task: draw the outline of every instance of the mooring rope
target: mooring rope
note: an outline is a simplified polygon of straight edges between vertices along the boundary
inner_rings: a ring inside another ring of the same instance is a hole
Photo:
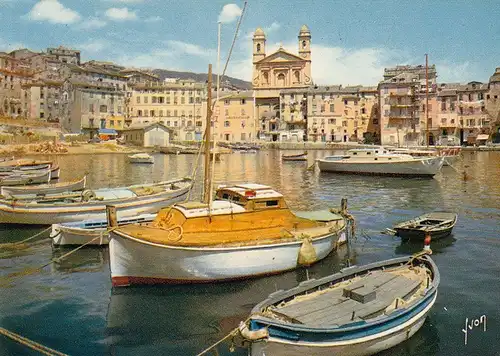
[[[33,350],[45,355],[50,356],[68,356],[68,355],[48,347],[27,338],[8,330],[4,328],[0,327],[0,334],[12,340]]]
[[[226,340],[230,337],[233,336],[233,337],[237,335],[239,331],[239,326],[232,330],[222,338],[196,355],[197,356],[201,356],[205,354],[213,349],[221,343]],[[252,317],[253,316],[249,316],[243,323],[246,324],[249,322]]]

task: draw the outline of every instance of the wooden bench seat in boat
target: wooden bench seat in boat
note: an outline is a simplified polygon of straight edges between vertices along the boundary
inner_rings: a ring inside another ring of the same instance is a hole
[[[406,276],[390,272],[377,271],[357,279],[351,283],[338,285],[327,292],[323,291],[314,297],[310,295],[302,300],[289,302],[282,306],[276,307],[276,311],[295,320],[300,323],[313,327],[333,327],[357,321],[365,320],[385,312],[386,308],[392,305],[396,299],[405,299],[417,291],[424,280],[424,276]],[[361,291],[363,295],[372,295],[364,303],[355,293]]]

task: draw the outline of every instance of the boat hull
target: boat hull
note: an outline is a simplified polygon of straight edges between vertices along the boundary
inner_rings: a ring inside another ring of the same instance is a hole
[[[372,334],[368,333],[364,336],[352,339],[340,341],[332,341],[300,342],[270,337],[266,340],[252,343],[250,353],[253,356],[275,355],[276,356],[293,356],[312,355],[321,356],[325,355],[360,356],[372,355],[395,346],[408,339],[414,335],[422,326],[428,313],[434,304],[437,296],[437,291],[429,301],[429,302],[422,305],[422,309],[417,311],[403,323],[398,325],[391,329]]]
[[[330,160],[317,160],[320,171],[342,173],[370,175],[406,176],[417,177],[431,177],[437,174],[440,170],[443,164],[443,157],[438,158],[424,159],[422,160],[418,159],[405,161],[383,162],[378,163],[376,162],[345,162]]]
[[[156,194],[153,196],[144,196],[133,199],[120,200],[96,201],[83,203],[61,204],[51,206],[47,204],[29,204],[22,205],[13,200],[0,200],[0,223],[45,225],[69,222],[74,222],[86,220],[98,220],[106,219],[106,205],[114,205],[120,213],[121,217],[127,217],[149,213],[156,213],[162,208],[184,200],[190,188],[186,187],[175,191]]]
[[[58,227],[58,224],[54,224],[52,228],[51,238],[54,246],[87,245],[92,245],[96,246],[107,245],[109,244],[109,233],[106,228],[92,229],[93,230],[85,229],[79,229],[75,228],[71,229],[66,229]]]
[[[117,231],[112,231],[109,245],[111,277],[113,286],[125,286],[137,284],[184,283],[202,283],[231,280],[274,274],[297,268],[299,252],[302,245],[301,241],[234,247],[199,247],[201,248],[161,245],[139,240]],[[324,258],[336,247],[339,236],[345,228],[341,230],[312,240],[318,261]]]
[[[1,187],[0,194],[4,196],[13,195],[17,195],[30,194],[34,195],[53,194],[75,191],[81,190],[85,189],[86,183],[86,177],[85,177],[79,181],[55,184],[45,184],[37,186],[23,187],[16,186],[10,187]]]
[[[426,231],[401,228],[395,228],[396,235],[403,239],[418,240],[424,240],[427,234],[431,235],[431,239],[436,240],[444,238],[449,236],[452,232],[453,226],[437,231],[426,232]]]

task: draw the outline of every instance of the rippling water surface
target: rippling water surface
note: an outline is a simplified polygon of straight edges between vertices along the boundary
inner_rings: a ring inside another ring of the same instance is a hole
[[[222,161],[216,164],[215,179],[217,183],[238,182],[257,182],[271,185],[284,194],[291,208],[298,210],[338,207],[342,197],[348,198],[349,209],[357,220],[358,236],[349,252],[344,247],[312,267],[270,277],[239,282],[208,285],[150,287],[111,289],[108,250],[98,248],[82,249],[57,264],[53,264],[38,272],[36,268],[65,253],[70,249],[53,249],[45,237],[24,249],[0,249],[0,326],[70,355],[193,355],[218,340],[247,317],[252,307],[273,291],[291,287],[308,278],[322,277],[345,267],[349,256],[351,263],[362,264],[416,252],[422,248],[421,244],[406,243],[380,232],[396,223],[435,209],[453,210],[460,215],[452,237],[432,243],[434,258],[440,270],[442,278],[437,301],[420,331],[407,341],[381,355],[500,355],[500,152],[463,152],[463,159],[455,164],[455,168],[446,167],[433,179],[413,179],[370,177],[331,174],[307,169],[318,158],[331,152],[315,151],[309,153],[309,162],[280,162],[280,151],[262,151],[256,154],[240,154],[224,155]],[[75,179],[88,172],[91,187],[116,186],[155,181],[192,174],[195,156],[155,155],[155,165],[131,165],[124,154],[55,157],[62,167],[61,180]],[[19,241],[43,229],[38,227],[14,227],[0,224],[0,243]],[[0,355],[31,355],[35,353],[0,336]],[[487,316],[487,330],[476,328],[468,331],[468,344],[464,345],[464,328],[466,318],[470,319]],[[230,355],[228,343],[218,348],[218,355]],[[193,196],[198,197],[201,190],[199,176]],[[231,355],[245,355],[247,351],[239,348]]]

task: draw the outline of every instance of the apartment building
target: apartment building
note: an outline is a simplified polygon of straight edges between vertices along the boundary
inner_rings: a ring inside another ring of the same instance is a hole
[[[0,116],[21,117],[25,119],[28,115],[27,107],[23,106],[22,100],[25,95],[25,90],[23,89],[23,85],[30,82],[33,77],[33,72],[22,60],[14,58],[13,56],[4,52],[0,52]]]
[[[250,91],[244,91],[240,92],[236,91],[231,93],[222,93],[218,102],[213,101],[215,104],[213,114],[213,119],[216,123],[214,132],[218,140],[230,142],[253,142],[256,138],[256,127],[254,117],[254,108],[253,93]]]
[[[414,145],[425,144],[427,136],[431,140],[435,136],[431,132],[436,125],[437,105],[436,91],[437,87],[436,82],[437,74],[435,64],[427,67],[427,80],[426,76],[426,69],[423,65],[411,66],[407,65],[384,69],[384,80],[378,84],[380,113],[380,135],[382,144],[399,145]],[[427,88],[427,81],[430,87]]]
[[[49,122],[58,122],[62,116],[63,112],[63,108],[61,100],[61,90],[64,83],[65,82],[46,79],[40,79],[25,83],[21,86],[24,91],[24,95],[21,96],[21,105],[27,114],[26,117],[30,119],[36,119],[45,120]]]
[[[201,83],[190,80],[176,80],[167,82],[156,82],[134,83],[130,83],[130,89],[127,93],[127,124],[146,123],[151,123],[158,122],[173,130],[173,140],[190,141],[194,140],[199,141],[202,139],[205,122],[206,108],[206,87],[205,83]]]

